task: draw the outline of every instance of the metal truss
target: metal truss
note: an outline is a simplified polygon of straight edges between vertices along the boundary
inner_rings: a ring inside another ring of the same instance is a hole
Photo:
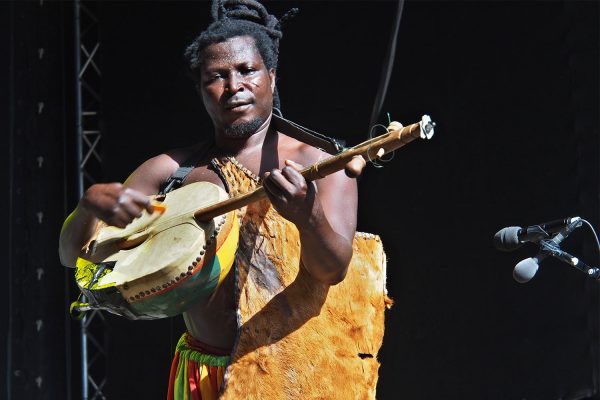
[[[102,135],[100,127],[101,111],[101,99],[100,95],[101,71],[97,60],[100,46],[98,20],[96,16],[99,2],[93,1],[76,0],[74,3],[76,82],[75,106],[77,139],[78,187],[79,196],[82,196],[86,188],[100,180],[102,160],[99,150]],[[99,311],[93,311],[85,316],[81,322],[81,358],[82,400],[107,399],[102,391],[107,381],[107,367],[108,363],[107,342],[107,325],[104,315]]]

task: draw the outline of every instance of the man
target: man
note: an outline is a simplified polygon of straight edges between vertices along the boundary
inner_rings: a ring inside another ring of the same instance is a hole
[[[298,171],[304,166],[310,165],[327,156],[323,151],[292,138],[274,128],[271,124],[275,89],[278,43],[280,36],[279,23],[254,1],[240,0],[214,4],[215,21],[187,50],[198,92],[214,126],[213,138],[207,139],[204,134],[200,143],[190,147],[172,150],[148,160],[136,169],[124,183],[95,184],[87,190],[76,209],[65,222],[60,239],[60,258],[64,265],[73,267],[82,248],[91,238],[99,221],[118,227],[124,227],[146,210],[153,210],[148,196],[157,194],[177,169],[193,160],[195,167],[185,179],[185,184],[205,180],[231,191],[230,182],[224,181],[218,170],[233,162],[256,177],[262,177],[262,184],[276,213],[294,225],[299,235],[301,264],[310,279],[326,286],[340,283],[345,277],[352,254],[352,243],[356,225],[357,193],[356,181],[339,172],[315,182],[307,182]],[[216,397],[223,378],[224,370],[237,335],[236,302],[233,293],[235,284],[233,274],[229,275],[209,301],[201,301],[184,314],[188,334],[180,343],[172,371],[169,398],[183,398],[188,393],[200,393],[203,399]],[[193,351],[201,356],[187,357],[184,362],[195,361],[196,372],[187,371],[187,364],[179,364],[185,351]],[[254,22],[261,14],[263,21],[256,23],[239,17],[240,13],[252,14]],[[262,221],[246,227],[247,231],[260,230]]]

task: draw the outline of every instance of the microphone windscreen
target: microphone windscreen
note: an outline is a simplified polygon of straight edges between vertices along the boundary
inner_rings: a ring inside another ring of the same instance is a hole
[[[512,251],[518,248],[523,244],[519,240],[518,234],[522,229],[519,227],[506,227],[497,232],[494,236],[494,245],[498,250],[505,251]]]
[[[538,269],[539,265],[539,260],[534,257],[530,257],[519,262],[515,267],[513,271],[513,277],[517,282],[521,283],[525,283],[532,279],[536,273]]]

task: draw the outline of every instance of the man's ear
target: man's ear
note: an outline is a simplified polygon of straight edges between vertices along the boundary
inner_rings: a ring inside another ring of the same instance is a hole
[[[274,93],[276,78],[276,70],[273,68],[272,67],[269,71],[269,75],[271,82],[270,81],[272,93]]]
[[[196,82],[194,86],[195,86],[195,88],[197,95],[201,96],[202,95],[201,90],[201,84],[198,82]]]

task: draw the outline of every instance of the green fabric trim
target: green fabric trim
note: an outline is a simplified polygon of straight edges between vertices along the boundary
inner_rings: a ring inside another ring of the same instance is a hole
[[[216,366],[227,367],[230,361],[230,356],[219,356],[201,353],[200,351],[190,348],[185,339],[187,334],[183,334],[179,341],[177,345],[176,350],[179,354],[179,358],[180,362],[183,360],[191,360],[200,364],[208,366]]]

